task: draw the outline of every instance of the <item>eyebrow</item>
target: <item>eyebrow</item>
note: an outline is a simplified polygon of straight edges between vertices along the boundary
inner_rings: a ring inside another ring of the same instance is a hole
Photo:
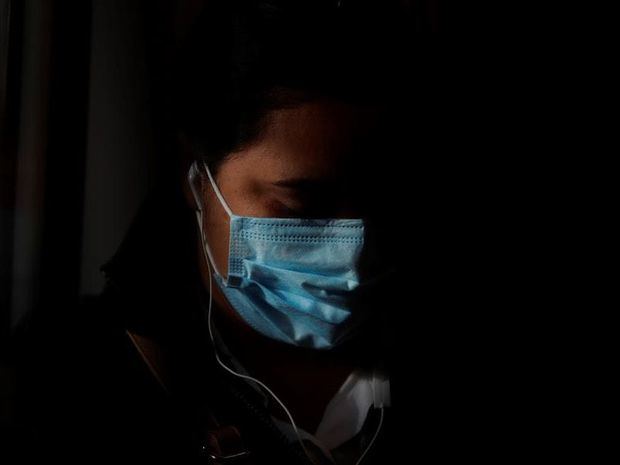
[[[311,190],[336,185],[337,181],[333,179],[306,178],[302,177],[298,177],[296,178],[291,178],[279,180],[271,183],[274,186],[292,189],[307,190]]]

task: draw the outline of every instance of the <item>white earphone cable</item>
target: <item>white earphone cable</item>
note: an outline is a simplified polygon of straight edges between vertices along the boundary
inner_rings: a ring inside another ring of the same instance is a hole
[[[212,325],[212,273],[209,254],[205,250],[205,242],[202,217],[201,211],[199,221],[204,254],[207,265],[209,277],[209,296],[207,322],[210,340],[213,346],[216,360],[221,367],[229,373],[236,377],[248,380],[256,383],[266,391],[276,401],[286,414],[297,437],[300,444],[309,460],[313,463],[315,463],[305,446],[293,417],[282,401],[276,395],[268,386],[259,380],[247,375],[242,374],[235,371],[226,365],[221,359],[217,349],[213,332]]]
[[[268,386],[256,378],[236,372],[222,361],[218,352],[213,332],[212,323],[212,280],[213,282],[211,263],[212,257],[210,251],[207,247],[207,243],[203,226],[202,207],[196,213],[200,231],[200,235],[204,257],[206,262],[209,278],[209,295],[207,315],[207,323],[209,335],[213,347],[216,360],[223,369],[232,375],[239,378],[251,381],[259,385],[263,389],[275,400],[285,413],[288,418],[300,444],[305,454],[312,463],[316,464],[306,447],[292,415],[284,404]],[[356,463],[356,465],[360,465],[363,460],[374,444],[382,428],[384,417],[384,407],[381,405],[379,423],[376,432],[368,445]],[[212,183],[214,183],[210,173],[207,168],[207,173]],[[221,197],[220,199],[225,207],[228,207]],[[192,188],[195,196],[196,191]],[[222,195],[216,191],[216,194]]]

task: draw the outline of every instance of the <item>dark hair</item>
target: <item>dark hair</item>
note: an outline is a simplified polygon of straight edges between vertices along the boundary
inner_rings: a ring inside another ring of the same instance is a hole
[[[409,44],[406,36],[410,25],[398,0],[217,0],[208,2],[187,36],[177,65],[173,104],[175,125],[191,144],[193,148],[215,164],[232,151],[251,141],[260,133],[262,117],[271,109],[281,108],[323,98],[365,103],[396,101],[407,79],[406,69],[409,64],[406,54]]]

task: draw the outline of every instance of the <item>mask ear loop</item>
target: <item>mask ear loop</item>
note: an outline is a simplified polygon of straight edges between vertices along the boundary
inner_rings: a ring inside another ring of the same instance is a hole
[[[223,278],[222,274],[220,273],[215,264],[211,250],[206,239],[206,234],[204,233],[203,210],[203,198],[196,186],[196,178],[200,178],[201,174],[195,161],[192,165],[188,174],[188,180],[197,208],[196,212],[195,212],[200,231],[199,232],[204,253],[207,255],[207,262],[213,264],[214,271],[221,277]],[[219,194],[219,191],[215,192]]]
[[[256,378],[236,372],[225,364],[220,357],[215,342],[212,325],[212,293],[213,289],[212,282],[212,271],[211,266],[212,262],[216,273],[218,272],[216,268],[205,237],[203,226],[203,207],[201,199],[198,195],[193,184],[193,178],[196,174],[197,168],[194,163],[190,171],[190,186],[195,197],[198,208],[196,212],[204,257],[207,265],[209,278],[209,294],[207,318],[207,323],[210,340],[214,349],[215,358],[219,365],[227,372],[236,377],[254,382],[266,391],[279,405],[287,416],[302,448],[306,456],[313,464],[317,465],[308,451],[303,441],[300,433],[291,413],[284,404],[268,386]],[[374,444],[382,428],[384,417],[384,408],[381,404],[379,424],[375,433],[369,444],[356,463],[356,465],[360,465],[363,460]],[[207,165],[205,164],[206,171],[216,194],[222,205],[230,216],[234,215],[226,203],[213,178]]]
[[[216,183],[213,177],[207,164],[203,160],[203,165],[207,174],[213,189],[217,197],[227,214],[231,217],[236,216],[234,214],[225,200]]]

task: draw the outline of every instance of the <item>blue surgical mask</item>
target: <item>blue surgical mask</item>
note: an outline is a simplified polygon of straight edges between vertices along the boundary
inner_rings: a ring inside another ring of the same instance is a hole
[[[246,323],[264,336],[296,346],[318,349],[330,349],[349,338],[357,327],[368,318],[368,311],[355,306],[357,292],[361,285],[359,266],[364,240],[364,222],[360,219],[311,219],[244,217],[233,213],[218,188],[206,164],[204,170],[219,201],[230,218],[230,235],[228,261],[228,276],[224,276],[217,270],[202,224],[202,197],[197,182],[203,174],[195,163],[189,173],[190,184],[199,209],[198,218],[205,255],[212,268],[215,280],[232,307]]]

